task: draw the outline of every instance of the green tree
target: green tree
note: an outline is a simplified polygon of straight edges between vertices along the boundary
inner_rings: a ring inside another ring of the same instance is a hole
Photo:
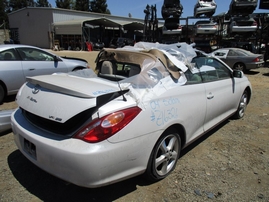
[[[8,12],[16,11],[17,10],[21,9],[25,7],[34,7],[36,6],[36,2],[35,4],[34,0],[9,0],[9,5]]]
[[[38,7],[51,7],[51,6],[48,1],[49,0],[37,0],[36,5]]]
[[[89,0],[76,0],[75,5],[75,10],[84,11],[89,11],[90,10],[89,5],[89,3],[90,5]]]
[[[94,0],[90,1],[90,11],[93,12],[100,13],[111,14],[109,9],[107,9],[107,5],[106,0]]]
[[[73,1],[71,0],[57,0],[55,1],[56,3],[57,8],[70,9],[74,8],[73,7]]]
[[[0,29],[3,29],[8,27],[8,19],[7,14],[8,4],[7,0],[0,0]]]

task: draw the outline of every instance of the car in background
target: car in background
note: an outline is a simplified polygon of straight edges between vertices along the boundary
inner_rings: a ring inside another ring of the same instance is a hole
[[[180,0],[164,0],[164,2],[161,10],[162,16],[164,20],[170,17],[177,18],[179,18],[181,15],[183,11],[183,6],[181,5]]]
[[[103,49],[105,45],[105,44],[98,39],[91,37],[90,43],[92,44],[92,49],[95,50],[99,51]]]
[[[207,34],[211,35],[216,34],[218,30],[218,25],[217,25],[213,22],[209,20],[200,20],[196,22],[194,27],[194,31],[195,35],[209,35]]]
[[[11,114],[16,110],[14,109],[9,109],[7,110],[0,110],[0,134],[5,131],[7,131],[11,129]]]
[[[163,28],[162,26],[162,31],[163,35],[181,35],[182,33],[182,27],[179,23],[179,19],[175,18],[167,18],[165,21]]]
[[[257,22],[253,19],[255,18],[245,17],[234,17],[233,19],[232,17],[229,28],[229,33],[251,33],[256,32],[258,27]]]
[[[244,72],[245,72],[251,69],[256,69],[262,67],[263,67],[264,63],[263,55],[261,54],[255,54],[249,51],[243,49],[237,48],[221,48],[223,49],[219,49],[211,53],[212,55],[221,59],[222,60],[233,69],[240,70]]]
[[[17,93],[19,89],[26,80],[26,77],[47,74],[52,74],[58,72],[68,72],[83,69],[89,68],[86,60],[74,58],[60,57],[37,47],[24,45],[14,44],[6,44],[4,45],[0,45],[0,103],[2,103],[5,97],[9,95],[13,95]]]
[[[49,173],[68,182],[81,186],[93,188],[107,185],[143,174],[152,181],[158,181],[168,176],[175,168],[182,149],[213,127],[230,117],[240,118],[244,116],[246,108],[251,96],[251,84],[241,71],[233,70],[218,58],[206,56],[198,57],[192,46],[185,43],[179,43],[167,45],[163,44],[139,42],[133,47],[127,47],[116,49],[104,48],[98,55],[96,59],[96,65],[97,74],[91,69],[67,73],[31,77],[22,87],[17,95],[16,101],[19,107],[11,116],[12,126],[15,143],[24,156],[37,166]]]
[[[182,26],[180,25],[176,26],[178,27],[174,29],[166,29],[168,28],[164,25],[162,28],[162,31],[163,35],[181,35],[182,33]]]
[[[129,45],[129,46],[133,46],[135,42],[135,40],[127,38],[117,37],[118,38],[114,38],[110,41],[109,46],[109,48],[119,48]]]
[[[255,10],[257,6],[258,0],[232,0],[229,7],[229,14],[232,15],[244,15],[246,16],[253,13]]]
[[[201,15],[205,15],[207,17],[212,17],[214,14],[216,10],[217,6],[216,2],[213,0],[197,0],[197,2],[194,7],[194,16],[197,18],[201,16]]]

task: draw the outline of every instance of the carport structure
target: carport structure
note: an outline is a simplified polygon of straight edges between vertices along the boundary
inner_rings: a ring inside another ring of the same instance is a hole
[[[144,25],[142,21],[129,21],[132,19],[125,20],[119,19],[115,19],[111,20],[106,17],[92,17],[94,18],[81,19],[65,21],[57,22],[52,24],[54,33],[54,39],[59,41],[61,47],[63,47],[66,49],[71,46],[72,49],[79,47],[80,49],[84,49],[84,42],[91,41],[95,42],[97,41],[104,42],[107,46],[109,42],[113,37],[122,37],[124,36],[129,38],[136,39],[135,32],[140,30],[142,34]]]

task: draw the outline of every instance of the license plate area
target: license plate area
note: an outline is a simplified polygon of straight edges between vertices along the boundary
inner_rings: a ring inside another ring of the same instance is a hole
[[[32,143],[26,139],[24,139],[24,148],[25,152],[31,156],[32,158],[36,159],[36,146]]]

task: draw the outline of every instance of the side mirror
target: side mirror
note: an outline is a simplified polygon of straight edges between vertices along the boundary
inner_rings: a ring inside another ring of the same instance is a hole
[[[53,56],[55,62],[59,61],[58,60],[58,57],[57,56]]]
[[[238,70],[233,70],[233,77],[238,78],[242,78],[243,76],[243,75],[242,71]]]

